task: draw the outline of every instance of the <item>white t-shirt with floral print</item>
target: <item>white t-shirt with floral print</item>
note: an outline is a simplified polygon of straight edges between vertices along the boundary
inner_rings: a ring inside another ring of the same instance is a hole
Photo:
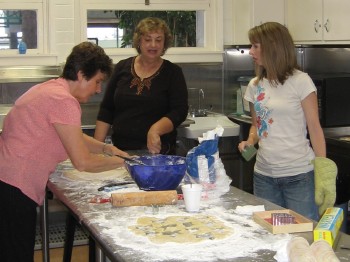
[[[259,141],[259,149],[257,155],[255,166],[255,171],[263,175],[274,177],[282,177],[295,175],[313,170],[313,166],[310,162],[315,156],[313,151],[307,138],[307,128],[305,116],[302,108],[301,101],[311,93],[316,92],[316,88],[309,75],[296,69],[294,74],[287,79],[283,85],[272,86],[265,78],[256,85],[253,84],[255,79],[251,80],[247,88],[244,98],[253,104],[256,112]]]

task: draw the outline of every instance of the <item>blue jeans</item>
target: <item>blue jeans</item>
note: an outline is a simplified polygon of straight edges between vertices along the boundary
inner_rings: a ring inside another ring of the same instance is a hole
[[[310,219],[317,221],[319,221],[318,208],[315,202],[314,170],[310,172],[288,177],[274,178],[262,175],[254,172],[254,195],[267,200],[275,204],[285,208],[290,209]]]

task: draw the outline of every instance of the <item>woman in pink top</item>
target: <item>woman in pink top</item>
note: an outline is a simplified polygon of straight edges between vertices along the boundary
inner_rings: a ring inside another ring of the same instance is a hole
[[[82,133],[81,126],[81,110],[80,103],[86,103],[91,96],[101,92],[101,84],[112,72],[112,60],[107,56],[102,48],[89,42],[84,42],[74,47],[66,62],[62,75],[57,79],[51,80],[34,86],[18,99],[4,121],[3,130],[0,137],[0,247],[1,261],[10,262],[20,262],[33,261],[36,222],[37,206],[42,205],[45,194],[45,189],[49,176],[55,169],[58,163],[69,158],[76,169],[80,171],[99,172],[114,169],[123,165],[123,159],[116,157],[105,157],[101,154],[113,155],[117,154],[128,156],[128,154],[111,145],[107,145]]]

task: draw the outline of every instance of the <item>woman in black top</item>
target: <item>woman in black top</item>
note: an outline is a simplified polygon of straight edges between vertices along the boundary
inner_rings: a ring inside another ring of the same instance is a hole
[[[176,129],[186,118],[188,111],[188,100],[187,87],[184,76],[180,67],[161,57],[170,46],[172,37],[169,28],[163,20],[156,18],[146,18],[141,21],[136,28],[133,39],[138,55],[121,61],[116,65],[112,76],[110,80],[98,114],[96,125],[95,138],[101,141],[105,139],[112,125],[112,138],[113,144],[122,150],[147,150],[151,153],[174,154],[176,141]]]

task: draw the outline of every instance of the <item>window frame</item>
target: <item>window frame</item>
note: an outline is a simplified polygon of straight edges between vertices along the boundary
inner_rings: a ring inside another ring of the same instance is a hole
[[[37,49],[27,49],[26,55],[44,54],[46,49],[45,46],[44,36],[45,34],[45,26],[44,24],[46,12],[44,12],[44,2],[41,0],[29,0],[16,1],[12,0],[12,3],[0,1],[0,10],[35,10],[37,13]],[[0,52],[1,56],[6,56],[19,55],[17,49],[1,49]]]
[[[146,5],[144,0],[102,0],[98,1],[90,0],[80,0],[75,2],[78,6],[76,16],[76,29],[80,36],[79,42],[87,40],[87,10],[111,10],[150,11],[157,10],[162,11],[166,10],[183,11],[204,11],[204,47],[173,47],[169,48],[164,56],[164,58],[176,63],[191,62],[223,62],[223,0],[149,0],[150,4]],[[106,48],[105,51],[115,62],[137,54],[135,48]]]

